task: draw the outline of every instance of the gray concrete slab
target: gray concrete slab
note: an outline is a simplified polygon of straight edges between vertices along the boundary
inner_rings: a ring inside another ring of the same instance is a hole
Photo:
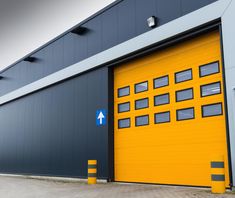
[[[107,183],[103,183],[95,185],[88,185],[84,182],[69,182],[55,181],[32,179],[9,177],[4,176],[0,176],[0,197],[3,198],[107,198],[173,198],[217,198],[215,197],[224,198],[235,198],[235,194],[229,192],[223,195],[214,195],[210,194],[210,189],[199,188],[183,187],[167,186],[136,184]]]

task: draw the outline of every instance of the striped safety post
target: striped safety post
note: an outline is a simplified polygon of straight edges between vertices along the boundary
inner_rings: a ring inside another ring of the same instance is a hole
[[[96,184],[97,182],[97,160],[88,160],[88,184]]]
[[[224,164],[224,160],[223,156],[219,156],[215,158],[214,157],[212,162],[211,160],[211,192],[213,193],[220,194],[225,193],[226,188],[225,181],[225,173]]]

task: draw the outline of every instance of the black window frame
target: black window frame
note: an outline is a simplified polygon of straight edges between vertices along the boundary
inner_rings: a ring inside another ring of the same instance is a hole
[[[166,105],[170,104],[170,94],[168,91],[168,93],[157,95],[154,96],[154,101],[153,99],[154,105],[155,106],[159,106]],[[168,103],[161,104],[155,105],[155,98],[161,96],[165,96],[163,95],[168,95],[168,100],[169,98]]]
[[[177,84],[185,82],[192,80],[193,80],[193,72],[192,68],[184,70],[183,70],[175,73],[174,75],[175,79],[173,80],[175,80],[175,84]],[[177,74],[187,71],[191,70],[189,71],[191,71],[191,79],[188,79],[183,81],[177,82],[177,76],[176,78]]]
[[[215,82],[206,84],[200,85],[200,96],[201,98],[208,97],[216,95],[222,94],[222,90],[221,81],[219,81]],[[202,96],[202,87],[210,85],[216,84],[219,83],[220,85],[220,92],[218,93],[213,94],[204,96]]]
[[[219,103],[214,103],[203,105],[201,107],[201,114],[202,118],[215,117],[223,115],[223,103],[221,102],[217,102]],[[203,112],[203,107],[212,106],[213,105],[217,105],[220,104],[221,106],[221,114],[212,115],[208,116],[204,116],[203,114],[204,110]]]
[[[136,116],[135,117],[135,127],[137,127],[148,126],[149,124],[149,116],[147,113],[146,115]],[[148,116],[146,117],[148,117],[148,123],[144,125],[137,125],[137,118],[144,117]]]
[[[220,62],[219,61],[216,61],[212,62],[202,65],[199,66],[199,77],[201,78],[209,76],[220,73]],[[210,74],[205,75],[201,75],[201,68],[204,67],[209,66],[207,65],[215,64],[213,63],[218,63],[218,72]]]
[[[127,118],[119,119],[118,120],[118,129],[124,129],[132,127],[131,126],[131,118],[129,117]],[[128,118],[129,121],[129,126],[127,127],[120,127],[119,122],[120,121],[127,120]]]
[[[135,83],[134,86],[134,93],[137,94],[145,92],[149,90],[149,85],[148,80],[138,83]],[[142,91],[138,92],[136,92],[136,85],[143,84],[141,83],[146,83],[147,81],[147,90]]]
[[[191,120],[195,119],[195,108],[193,107],[188,107],[190,108],[177,109],[176,112],[176,121],[180,121]],[[182,119],[178,119],[178,111],[187,110],[189,109],[193,109],[193,117],[191,118]]]
[[[188,88],[180,90],[175,91],[175,101],[178,102],[181,102],[189,100],[193,100],[194,98],[194,91],[193,87],[189,88]],[[187,99],[183,100],[180,100],[178,101],[177,97],[177,93],[179,92],[186,91],[188,90],[192,90],[192,98]]]
[[[118,93],[117,91],[118,97],[119,98],[125,97],[130,95],[130,86],[126,86],[124,87],[118,88]],[[119,96],[119,90],[122,89],[126,89],[124,88],[129,88],[129,94],[127,95]]]
[[[165,111],[163,112],[159,112],[154,114],[154,124],[161,124],[170,123],[171,121],[171,115],[170,111]],[[169,121],[165,122],[156,122],[156,115],[163,114],[165,113],[169,113]]]
[[[126,102],[122,103],[119,103],[118,106],[118,113],[121,113],[130,112],[130,108],[131,108],[130,106],[130,102]],[[119,111],[119,106],[124,104],[129,104],[129,110],[125,111]]]
[[[135,100],[135,110],[139,110],[149,108],[149,98],[147,96],[146,98],[142,98],[137,100]],[[136,108],[136,102],[143,100],[144,100],[147,99],[147,107],[140,108]]]
[[[153,79],[153,89],[159,89],[163,87],[169,86],[169,75],[165,75],[165,76],[158,77]],[[168,81],[167,85],[162,86],[158,87],[155,87],[155,80],[162,79],[160,78],[164,78],[167,77]]]

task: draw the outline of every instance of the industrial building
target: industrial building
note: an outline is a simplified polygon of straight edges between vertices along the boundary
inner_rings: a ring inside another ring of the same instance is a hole
[[[227,187],[235,186],[235,61],[234,57],[235,47],[235,28],[232,21],[235,17],[235,0],[118,0],[96,13],[55,39],[1,71],[0,92],[0,173],[5,174],[73,177],[78,178],[87,178],[87,160],[98,160],[98,178],[109,181],[210,187],[211,181],[211,161],[222,156],[224,160],[225,176],[216,179],[224,179]]]

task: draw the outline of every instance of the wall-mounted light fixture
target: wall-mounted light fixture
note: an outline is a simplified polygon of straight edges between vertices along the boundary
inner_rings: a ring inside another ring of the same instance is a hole
[[[78,34],[76,35],[81,35],[85,34],[88,30],[88,28],[80,26],[71,31],[71,33]]]
[[[24,61],[29,62],[34,62],[38,59],[34,57],[28,57],[24,59]]]
[[[147,23],[150,28],[155,28],[157,25],[157,17],[153,16],[152,16],[147,19]]]

